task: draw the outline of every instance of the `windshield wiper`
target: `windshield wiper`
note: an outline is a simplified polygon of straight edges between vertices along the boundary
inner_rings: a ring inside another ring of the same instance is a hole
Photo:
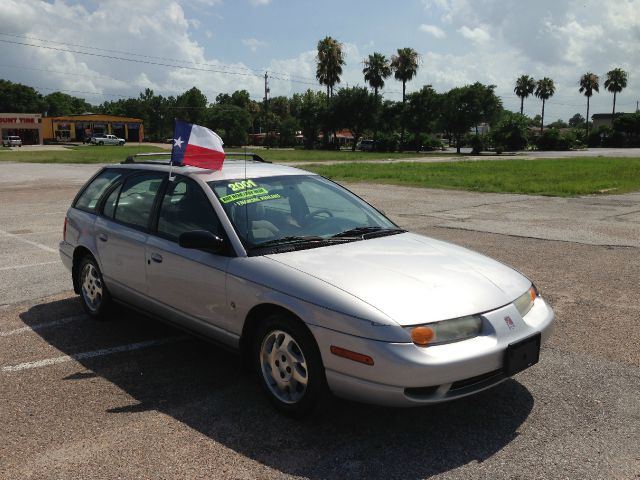
[[[385,228],[378,226],[365,226],[361,227],[358,227],[336,234],[331,237],[332,238],[354,237],[363,239],[396,234],[405,232],[407,231],[402,229],[396,228]]]
[[[322,237],[318,236],[286,236],[281,238],[269,240],[253,246],[252,248],[259,248],[271,246],[312,242],[318,242],[326,240]]]

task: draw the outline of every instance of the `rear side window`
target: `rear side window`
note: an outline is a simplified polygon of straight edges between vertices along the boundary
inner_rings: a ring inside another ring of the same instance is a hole
[[[153,174],[137,175],[127,179],[121,189],[115,208],[114,220],[143,229],[147,228],[154,203],[156,195],[166,174],[155,173]]]
[[[105,191],[116,181],[122,176],[123,172],[115,169],[107,169],[98,174],[82,192],[76,200],[74,207],[89,212],[94,212],[99,200]]]

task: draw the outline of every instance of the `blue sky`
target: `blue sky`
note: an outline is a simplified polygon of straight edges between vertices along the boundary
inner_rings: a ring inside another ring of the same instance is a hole
[[[421,62],[417,77],[406,86],[409,92],[429,83],[440,92],[476,81],[494,85],[506,108],[519,110],[519,101],[512,92],[516,77],[525,73],[537,78],[552,77],[558,90],[546,104],[546,120],[569,119],[576,111],[585,116],[586,101],[578,92],[578,78],[589,70],[600,76],[603,84],[606,71],[619,66],[629,72],[629,87],[619,95],[617,111],[634,111],[640,95],[640,18],[640,0],[593,1],[589,0],[539,0],[535,2],[488,0],[323,1],[289,0],[54,0],[3,0],[0,15],[0,78],[28,84],[46,94],[57,89],[82,97],[95,104],[106,100],[136,95],[146,87],[164,95],[176,95],[196,85],[212,102],[217,94],[244,88],[258,101],[263,95],[263,73],[268,70],[272,95],[290,95],[308,88],[321,89],[315,80],[315,50],[318,40],[329,34],[343,44],[346,61],[341,85],[363,85],[362,62],[367,55],[378,51],[390,57],[399,47],[412,47],[420,53]],[[602,88],[592,99],[592,113],[610,111],[612,96]],[[390,77],[382,92],[386,99],[401,99],[401,84]],[[525,113],[532,116],[540,112],[541,102],[532,97],[525,101]]]

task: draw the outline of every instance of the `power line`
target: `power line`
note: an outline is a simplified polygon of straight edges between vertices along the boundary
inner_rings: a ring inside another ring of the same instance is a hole
[[[219,63],[197,62],[185,60],[179,60],[171,58],[140,54],[133,52],[95,47],[78,44],[48,40],[30,36],[0,32],[0,35],[17,38],[22,38],[36,41],[81,48],[87,50],[93,50],[101,52],[113,53],[143,58],[153,59],[171,62],[175,64],[189,64],[228,69],[230,74],[240,74],[240,72],[233,72],[234,69],[245,70],[252,72],[257,76],[261,76],[261,69],[245,67],[229,66]],[[311,78],[282,72],[274,72],[280,75],[279,80],[290,81],[297,83],[304,83],[305,80],[316,80]],[[80,52],[69,50],[70,52],[90,55],[92,52]],[[41,45],[26,44],[22,44],[28,46],[45,47]],[[179,68],[189,68],[176,65],[170,65]],[[133,61],[136,59],[123,59],[129,61]],[[283,76],[290,78],[281,78]],[[123,60],[121,57],[116,58]]]
[[[90,52],[84,52],[77,50],[65,49],[49,46],[32,44],[2,39],[0,39],[0,42],[6,43],[33,47],[63,52],[68,53],[72,53],[115,60],[125,61],[133,63],[139,63],[157,66],[161,66],[175,68],[180,68],[190,70],[201,71],[225,74],[252,77],[258,77],[262,76],[253,73],[229,72],[221,70],[175,65],[138,59],[134,59]]]

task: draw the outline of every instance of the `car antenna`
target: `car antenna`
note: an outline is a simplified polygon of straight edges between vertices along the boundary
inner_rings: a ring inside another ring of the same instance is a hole
[[[249,241],[249,230],[248,209],[248,203],[245,203],[245,218],[246,234],[245,238]],[[244,152],[245,154],[244,159],[244,176],[245,184],[246,186],[247,176],[247,146],[245,141]]]

